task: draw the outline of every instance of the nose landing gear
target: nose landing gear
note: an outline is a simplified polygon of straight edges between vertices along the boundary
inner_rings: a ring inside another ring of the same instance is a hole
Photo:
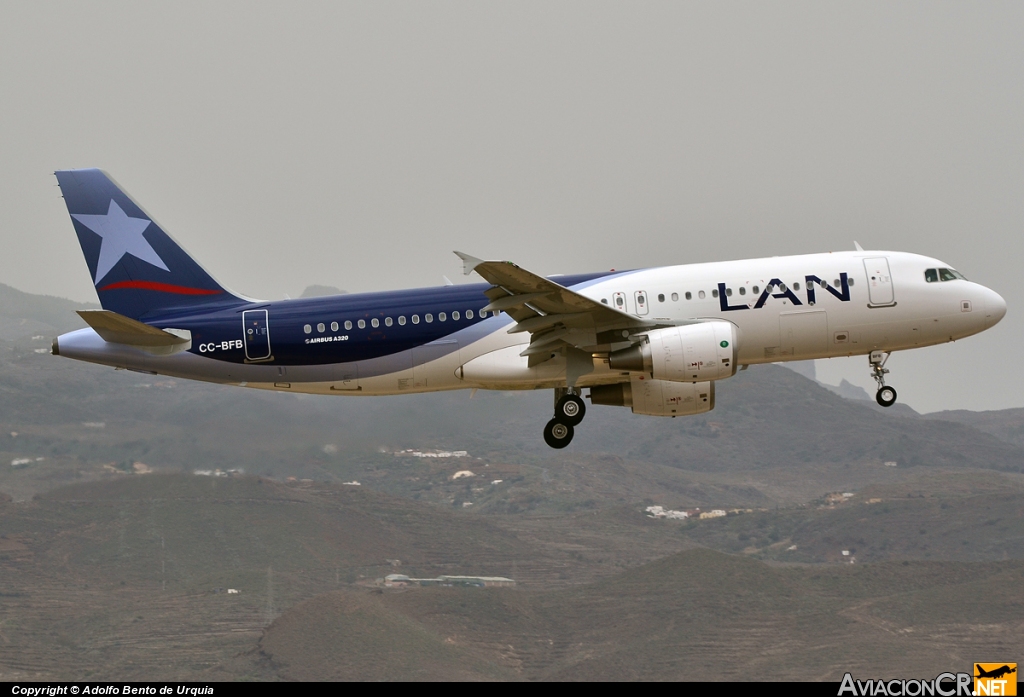
[[[885,384],[885,375],[891,372],[884,367],[890,353],[882,351],[873,351],[869,356],[869,363],[872,370],[872,377],[878,385],[878,389],[876,393],[876,400],[879,405],[883,407],[888,407],[895,403],[897,399],[897,393],[895,389]]]
[[[572,441],[574,434],[574,427],[582,421],[586,412],[585,403],[579,395],[577,388],[555,388],[555,408],[554,418],[548,422],[544,429],[544,440],[550,447],[558,449],[564,448]]]

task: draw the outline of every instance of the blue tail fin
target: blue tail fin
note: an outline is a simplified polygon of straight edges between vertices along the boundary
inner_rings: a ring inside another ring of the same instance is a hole
[[[55,172],[103,308],[137,320],[142,320],[166,314],[211,308],[210,306],[239,304],[245,301],[220,285],[195,261],[103,171],[96,168]]]

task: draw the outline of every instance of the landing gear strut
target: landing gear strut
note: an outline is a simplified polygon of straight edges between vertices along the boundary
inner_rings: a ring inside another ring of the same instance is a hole
[[[888,407],[895,403],[897,399],[897,393],[895,389],[885,384],[885,375],[891,372],[884,367],[890,353],[882,351],[873,351],[869,356],[869,361],[872,371],[871,375],[878,385],[878,389],[876,393],[876,400],[879,405],[883,407]]]
[[[566,447],[574,437],[574,427],[582,421],[585,415],[586,408],[577,388],[555,388],[555,401],[554,418],[546,424],[544,431],[544,440],[550,447],[558,449]]]

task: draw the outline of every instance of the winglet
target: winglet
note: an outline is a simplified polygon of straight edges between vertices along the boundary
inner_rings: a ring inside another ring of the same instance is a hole
[[[485,260],[480,259],[458,251],[453,252],[463,261],[464,274],[468,276],[472,273],[475,268]]]
[[[855,247],[855,250],[859,252],[863,252],[864,250],[860,244],[855,239],[854,243]]]

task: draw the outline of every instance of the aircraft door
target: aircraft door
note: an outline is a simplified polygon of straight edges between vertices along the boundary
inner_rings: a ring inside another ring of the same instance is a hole
[[[636,291],[634,295],[636,314],[640,316],[647,315],[649,310],[648,306],[649,304],[649,299],[648,294],[644,291]]]
[[[893,287],[887,257],[863,259],[868,282],[869,306],[890,306],[895,304]]]
[[[622,312],[628,312],[626,300],[626,294],[621,292],[614,292],[613,295],[613,304],[614,308]]]
[[[243,335],[246,357],[249,361],[270,359],[271,353],[268,320],[268,312],[265,308],[261,310],[251,310],[243,312]]]

